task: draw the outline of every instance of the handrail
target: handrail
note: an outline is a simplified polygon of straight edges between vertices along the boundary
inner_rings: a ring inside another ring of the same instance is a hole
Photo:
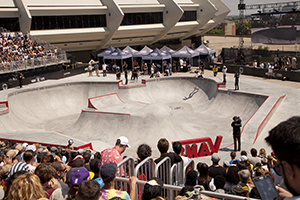
[[[238,200],[246,200],[244,199],[251,200],[258,200],[253,198],[248,198],[240,196],[229,194],[215,193],[217,192],[208,191],[202,190],[204,191],[198,191],[200,195],[201,194],[213,197],[221,198],[225,199]],[[164,184],[163,187],[163,189],[176,191],[180,191],[183,187],[179,186],[176,186],[168,184]],[[129,178],[120,177],[116,177],[116,180],[120,182],[128,183],[130,182]],[[138,185],[144,185],[148,182],[140,180],[139,180],[137,182]],[[174,200],[169,197],[168,196],[168,200]]]

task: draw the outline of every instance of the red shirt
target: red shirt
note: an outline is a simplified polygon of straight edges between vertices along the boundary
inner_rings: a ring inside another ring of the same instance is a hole
[[[115,147],[111,148],[109,148],[102,151],[101,154],[101,158],[99,164],[99,168],[101,172],[101,167],[106,164],[111,163],[115,163],[117,164],[123,160],[122,155],[121,157],[121,152]],[[124,171],[122,166],[121,171],[121,175],[124,176]],[[119,173],[119,167],[117,170],[117,173]]]

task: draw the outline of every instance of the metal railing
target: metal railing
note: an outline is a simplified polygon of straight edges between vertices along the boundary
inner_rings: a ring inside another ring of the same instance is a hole
[[[133,175],[139,178],[137,182],[136,199],[141,199],[143,194],[144,186],[150,178],[156,177],[161,178],[164,182],[162,195],[165,199],[170,200],[174,200],[178,193],[183,187],[181,183],[185,183],[186,175],[190,170],[194,169],[194,161],[190,159],[186,166],[180,166],[181,163],[175,164],[171,167],[171,161],[169,157],[165,158],[155,166],[153,159],[149,157],[144,160],[140,163],[134,168],[135,163],[133,157],[127,157],[121,161],[118,165],[118,173],[116,179],[115,188],[130,193],[130,181],[129,177]],[[200,190],[200,186],[195,186],[194,193],[197,195],[204,195],[217,198],[237,200],[256,200],[253,199],[235,195],[227,194],[216,193],[211,191]],[[180,173],[183,167],[182,175],[178,177],[182,177],[182,181],[180,181],[180,178],[176,179],[176,173]],[[173,184],[175,180],[178,180],[179,186]],[[146,176],[138,176],[143,173]],[[174,177],[171,175],[175,175]]]
[[[199,195],[205,195],[207,196],[219,198],[231,200],[257,200],[257,199],[245,197],[235,195],[218,193],[210,191],[204,191],[206,190],[200,191],[199,188],[198,190],[199,186],[195,186],[194,194],[195,193],[197,193]],[[164,190],[178,192],[184,187],[178,186],[176,186],[168,184],[164,184],[163,187]],[[130,183],[129,178],[119,177],[118,178],[117,176],[116,181],[128,184]],[[146,181],[138,180],[137,183],[137,185],[142,185],[143,187],[146,183]],[[167,196],[167,199],[169,200],[173,200],[176,198],[172,198],[169,196]]]

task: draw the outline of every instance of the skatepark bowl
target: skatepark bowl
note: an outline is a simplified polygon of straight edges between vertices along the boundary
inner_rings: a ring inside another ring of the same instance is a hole
[[[220,148],[230,145],[232,141],[232,129],[230,125],[233,116],[240,116],[244,123],[255,113],[267,98],[266,96],[218,90],[215,80],[186,77],[174,77],[166,79],[156,79],[148,80],[146,85],[119,87],[116,81],[110,82],[69,82],[62,84],[53,84],[48,86],[25,89],[8,94],[9,112],[0,116],[0,122],[1,132],[13,136],[18,139],[27,139],[26,134],[33,134],[36,142],[48,142],[60,134],[68,138],[74,138],[86,142],[92,142],[95,150],[100,150],[114,145],[116,138],[122,135],[127,136],[132,147],[132,156],[136,156],[135,151],[140,144],[147,142],[155,152],[157,141],[161,138],[167,138],[170,142],[180,140],[205,137],[211,137],[213,142],[218,134],[224,137]],[[67,140],[57,141],[58,144],[65,144]],[[97,141],[104,145],[96,146]]]

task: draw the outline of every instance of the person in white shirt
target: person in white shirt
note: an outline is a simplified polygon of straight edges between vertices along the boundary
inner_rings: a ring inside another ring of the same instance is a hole
[[[103,76],[104,77],[106,77],[107,76],[106,71],[107,66],[105,62],[102,64]]]

